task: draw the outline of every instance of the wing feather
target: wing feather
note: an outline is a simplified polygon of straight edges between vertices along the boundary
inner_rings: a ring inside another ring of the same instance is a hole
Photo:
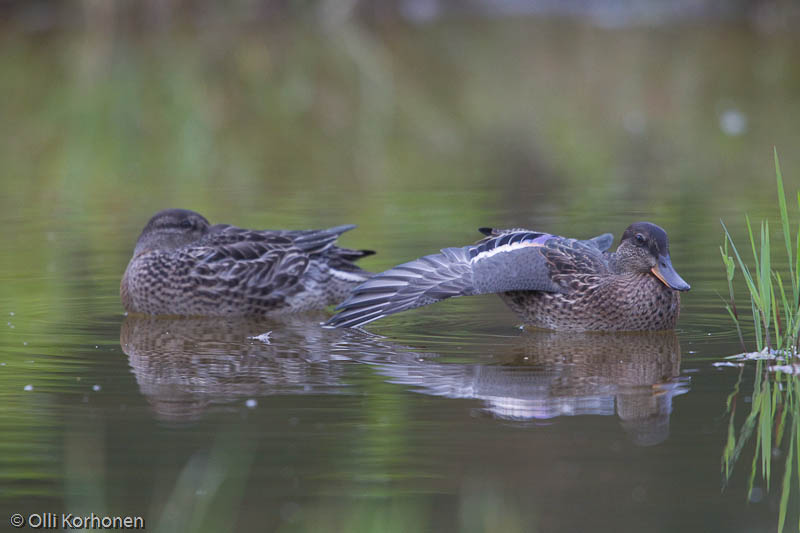
[[[397,266],[375,276],[356,288],[348,299],[337,308],[340,312],[329,320],[326,325],[332,327],[346,327],[359,326],[388,315],[426,305],[452,297],[516,290],[535,290],[556,291],[561,289],[550,280],[548,265],[541,251],[544,242],[554,236],[525,230],[519,233],[503,234],[485,239],[476,245],[443,249],[437,254],[428,255]]]
[[[375,276],[356,288],[347,300],[336,309],[340,311],[325,324],[330,327],[350,327],[359,326],[395,313],[459,296],[523,290],[531,291],[564,292],[571,290],[570,283],[576,276],[593,275],[608,272],[608,267],[603,257],[603,251],[611,245],[613,238],[609,233],[584,241],[565,238],[525,229],[498,230],[482,227],[481,232],[488,236],[472,246],[447,248],[441,251],[397,266]]]
[[[274,295],[296,285],[309,266],[309,257],[307,253],[295,245],[290,237],[281,233],[253,231],[230,226],[217,227],[194,247],[179,251],[187,263],[192,265],[189,273],[204,290],[212,291],[216,288],[224,288],[229,291],[246,290],[248,294]]]

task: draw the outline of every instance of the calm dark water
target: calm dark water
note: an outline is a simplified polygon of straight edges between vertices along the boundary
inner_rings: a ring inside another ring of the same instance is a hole
[[[747,496],[753,449],[747,449],[725,488],[720,465],[728,430],[726,403],[740,372],[712,364],[742,350],[719,295],[727,293],[719,252],[722,217],[743,240],[743,214],[775,217],[772,145],[781,150],[790,198],[800,183],[796,120],[800,99],[796,38],[729,27],[607,31],[560,22],[509,19],[490,23],[446,22],[419,27],[283,29],[268,37],[256,32],[213,39],[170,33],[152,40],[91,31],[39,39],[7,34],[0,56],[3,69],[2,178],[0,260],[0,518],[44,512],[143,516],[148,530],[247,531],[775,531],[783,457],[777,449],[770,487],[757,474],[754,494]],[[256,227],[318,227],[353,222],[361,227],[342,238],[344,245],[378,250],[363,266],[376,271],[447,246],[472,243],[478,226],[525,226],[578,237],[621,231],[633,220],[650,219],[669,231],[674,267],[692,286],[675,333],[586,336],[520,330],[516,317],[494,296],[455,300],[374,323],[364,332],[320,329],[325,313],[276,321],[158,320],[123,316],[117,286],[138,233],[153,211],[170,206],[197,209],[213,221]],[[753,370],[745,366],[738,401],[747,404]],[[794,492],[787,529],[797,525],[798,501]]]

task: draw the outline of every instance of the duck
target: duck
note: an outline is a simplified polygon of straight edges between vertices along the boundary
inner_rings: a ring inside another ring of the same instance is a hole
[[[427,305],[452,297],[496,293],[530,327],[562,331],[653,331],[675,329],[680,309],[680,293],[691,289],[672,266],[667,232],[654,223],[644,221],[631,224],[624,232],[615,252],[609,251],[615,240],[610,232],[584,241],[520,228],[505,229],[481,228],[484,238],[470,246],[444,248],[440,252],[399,265],[376,275],[354,289],[347,299],[337,307],[338,312],[325,323],[326,327],[359,327],[392,314]]]
[[[123,306],[128,313],[152,315],[203,316],[256,316],[321,309],[340,302],[358,285],[366,281],[372,274],[355,265],[354,261],[374,253],[370,250],[354,250],[336,246],[337,237],[356,226],[344,225],[318,230],[252,230],[225,224],[211,225],[205,217],[191,210],[173,208],[157,212],[148,222],[139,236],[120,284],[120,295]]]

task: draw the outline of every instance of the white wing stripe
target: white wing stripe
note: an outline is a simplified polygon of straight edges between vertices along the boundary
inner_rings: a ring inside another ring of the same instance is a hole
[[[471,265],[478,261],[486,259],[500,253],[506,253],[528,247],[542,247],[544,243],[532,241],[524,241],[498,247],[479,254],[470,260]]]

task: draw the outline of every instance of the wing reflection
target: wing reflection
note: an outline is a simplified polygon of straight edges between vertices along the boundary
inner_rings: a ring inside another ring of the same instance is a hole
[[[628,334],[587,334],[528,330],[510,345],[493,348],[492,364],[437,363],[438,354],[408,351],[393,354],[391,362],[374,360],[381,374],[391,378],[391,382],[413,386],[418,392],[452,398],[474,398],[484,401],[486,411],[501,419],[520,420],[540,420],[563,416],[590,415],[617,415],[632,441],[639,445],[654,445],[668,438],[673,396],[688,392],[688,378],[680,376],[680,345],[675,332],[651,332]]]
[[[346,349],[346,338],[352,334],[345,331],[322,329],[319,325],[325,315],[305,314],[290,317],[284,320],[207,318],[162,318],[146,316],[129,316],[121,323],[120,342],[142,393],[148,400],[159,419],[174,422],[198,420],[212,406],[220,406],[270,394],[314,394],[339,392],[342,387],[343,366],[336,362],[349,359],[352,348]]]
[[[367,364],[394,383],[411,386],[412,390],[436,396],[482,400],[486,412],[499,419],[523,421],[552,419],[561,416],[592,415],[617,415],[632,441],[640,445],[656,444],[668,438],[672,397],[688,391],[688,378],[680,377],[680,345],[674,332],[586,334],[561,332],[527,331],[507,344],[492,345],[490,359],[475,346],[472,356],[445,359],[438,353],[422,352],[358,330],[320,328],[322,316],[299,315],[278,321],[261,319],[170,319],[129,315],[122,324],[120,340],[141,391],[160,419],[172,422],[199,420],[210,408],[222,408],[235,402],[237,410],[245,399],[277,394],[327,394],[341,392],[346,368],[340,361],[359,361]]]

